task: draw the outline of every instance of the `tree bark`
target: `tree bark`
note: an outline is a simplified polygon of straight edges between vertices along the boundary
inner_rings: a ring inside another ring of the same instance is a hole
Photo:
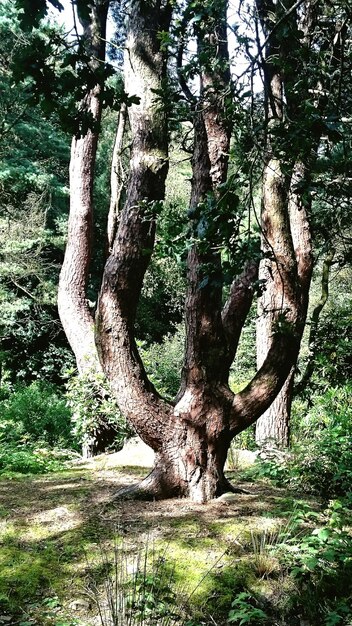
[[[240,276],[235,276],[224,308],[221,248],[224,242],[216,220],[225,200],[231,124],[225,104],[231,93],[226,33],[226,1],[222,0],[205,5],[200,0],[186,5],[197,42],[200,94],[192,110],[194,122],[194,149],[192,161],[192,189],[189,216],[192,235],[188,257],[188,289],[186,303],[186,347],[179,392],[173,404],[162,399],[147,377],[134,337],[135,318],[143,281],[154,247],[156,220],[164,195],[168,163],[167,104],[164,97],[167,59],[165,38],[159,35],[169,30],[173,0],[130,0],[127,6],[127,31],[125,65],[126,92],[135,97],[129,111],[132,140],[129,178],[127,182],[126,200],[117,220],[114,210],[110,240],[111,252],[105,266],[98,303],[95,330],[100,362],[120,409],[143,439],[156,453],[154,470],[133,493],[151,498],[182,494],[202,503],[232,488],[224,474],[224,466],[231,439],[255,422],[274,400],[296,362],[306,315],[311,266],[309,227],[303,205],[290,201],[290,187],[296,155],[286,159],[281,155],[287,148],[284,114],[288,90],[284,98],[284,65],[279,42],[274,35],[267,38],[268,50],[265,77],[268,135],[263,176],[262,226],[263,236],[263,276],[275,286],[275,298],[269,298],[264,310],[271,314],[271,340],[256,375],[243,391],[235,395],[228,386],[229,370],[235,354],[241,330],[253,297],[253,283],[257,277],[256,261],[247,264]],[[77,213],[71,239],[80,236],[85,245],[74,261],[82,267],[70,269],[76,287],[72,299],[84,320],[85,295],[90,249],[88,224],[91,219],[91,204],[82,201],[82,211]],[[258,13],[269,33],[272,26],[272,11],[285,5],[267,0],[257,0]],[[81,157],[88,174],[83,179],[90,184],[95,148],[87,141],[87,152]],[[224,214],[231,217],[234,207],[228,206]],[[287,14],[294,17],[293,4]]]
[[[125,91],[139,99],[139,103],[132,104],[129,110],[129,118],[132,136],[130,167],[125,204],[121,212],[117,230],[111,253],[105,266],[98,304],[96,323],[96,339],[102,363],[120,408],[144,440],[156,450],[160,449],[165,428],[164,419],[170,409],[160,398],[147,378],[134,338],[134,323],[144,275],[149,263],[154,244],[156,216],[164,197],[165,181],[168,169],[168,141],[165,105],[160,96],[166,76],[166,55],[159,37],[161,31],[168,32],[171,16],[171,4],[159,0],[152,0],[147,7],[143,1],[133,2],[133,13],[128,13],[125,61]]]

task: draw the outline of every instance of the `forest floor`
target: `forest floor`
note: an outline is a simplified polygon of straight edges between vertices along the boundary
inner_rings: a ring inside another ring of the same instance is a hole
[[[156,551],[170,564],[171,577],[183,599],[190,596],[187,605],[192,605],[193,615],[218,615],[216,623],[225,623],[235,592],[245,591],[264,598],[264,602],[274,604],[279,613],[293,592],[291,578],[283,576],[271,549],[299,511],[320,511],[317,501],[306,499],[298,500],[294,494],[261,481],[247,482],[234,472],[228,474],[247,493],[239,494],[229,502],[213,501],[205,505],[196,504],[184,498],[154,502],[111,501],[117,490],[138,481],[149,471],[141,467],[112,467],[108,457],[101,457],[97,462],[78,465],[60,473],[0,480],[0,626],[8,626],[12,623],[27,626],[38,624],[61,626],[99,624],[98,610],[89,590],[103,587],[106,565],[113,557],[117,543],[122,536],[124,551],[147,550],[149,560]],[[165,587],[165,595],[170,595],[171,582]],[[211,623],[198,617],[196,624]]]

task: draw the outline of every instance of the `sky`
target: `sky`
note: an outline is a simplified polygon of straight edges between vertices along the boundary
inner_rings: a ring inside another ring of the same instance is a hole
[[[71,0],[59,0],[64,7],[64,10],[60,12],[52,8],[49,13],[57,23],[64,25],[66,31],[74,30],[74,24]],[[240,54],[236,56],[236,61],[232,68],[234,76],[242,74],[248,66],[248,59],[243,55]],[[229,22],[230,24],[238,21],[238,10],[239,0],[230,0],[229,5]],[[262,85],[259,75],[254,75],[254,92],[258,92],[262,90]],[[107,31],[107,38],[108,42],[112,38],[114,30],[114,26],[111,20],[108,20]],[[234,51],[235,43],[235,36],[229,31],[229,43],[230,53]],[[241,29],[241,34],[249,34],[244,25]],[[79,33],[80,29],[80,25],[77,19],[76,24]],[[241,9],[245,11],[245,6]]]

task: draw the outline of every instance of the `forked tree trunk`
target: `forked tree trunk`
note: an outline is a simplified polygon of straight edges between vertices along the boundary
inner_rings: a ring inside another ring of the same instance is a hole
[[[266,47],[266,58],[264,62],[265,87],[268,129],[268,137],[266,173],[271,169],[275,172],[277,192],[270,188],[272,176],[264,174],[262,220],[262,244],[263,258],[260,264],[259,277],[263,285],[263,291],[258,303],[257,332],[257,366],[261,367],[272,343],[276,331],[279,317],[284,325],[287,308],[291,305],[286,301],[284,281],[281,275],[283,271],[268,244],[266,233],[266,215],[272,212],[272,204],[280,200],[279,195],[287,206],[287,214],[297,267],[302,289],[302,311],[306,311],[313,264],[307,202],[302,202],[302,197],[308,186],[309,172],[307,166],[302,160],[302,156],[311,161],[312,142],[298,159],[293,150],[283,158],[281,167],[272,166],[272,156],[275,151],[275,133],[279,124],[284,129],[286,114],[293,120],[301,103],[295,89],[297,73],[304,70],[301,66],[303,56],[299,56],[300,41],[297,36],[298,18],[293,12],[288,19],[292,37],[296,34],[297,49],[290,53],[291,66],[283,71],[271,60],[280,56],[285,59],[287,42],[277,32],[271,37]],[[256,443],[260,448],[268,444],[280,448],[288,448],[290,441],[290,422],[295,363],[293,363],[286,381],[273,402],[256,423]],[[273,6],[270,0],[257,0],[258,15],[265,35],[268,36],[272,27]],[[306,5],[301,26],[307,29],[311,21],[310,7]],[[275,9],[277,24],[282,18],[283,5],[278,4]]]
[[[164,402],[148,380],[134,340],[134,319],[143,279],[154,240],[154,203],[162,199],[167,165],[167,135],[162,103],[151,94],[161,91],[163,61],[156,32],[160,27],[161,6],[156,2],[149,4],[149,17],[137,2],[127,41],[127,84],[129,93],[141,96],[140,104],[131,106],[130,117],[133,140],[130,175],[125,206],[121,214],[112,253],[105,268],[97,318],[97,337],[102,361],[121,409],[141,436],[156,452],[154,470],[135,492],[148,497],[164,497],[168,495],[186,495],[197,501],[204,502],[232,488],[223,474],[228,447],[233,437],[254,422],[269,405],[281,387],[297,354],[304,321],[301,293],[297,294],[297,264],[291,238],[286,198],[282,200],[275,176],[272,180],[273,189],[280,197],[266,217],[267,241],[283,271],[285,301],[287,305],[286,326],[280,328],[265,361],[251,384],[241,393],[234,395],[228,387],[229,371],[243,322],[253,297],[252,282],[256,275],[255,263],[248,264],[242,275],[234,280],[228,301],[222,310],[222,271],[217,236],[212,241],[206,234],[219,201],[224,201],[220,185],[226,180],[231,129],[221,105],[230,83],[226,39],[226,2],[216,2],[204,25],[197,27],[198,45],[204,59],[206,50],[209,60],[201,68],[201,93],[194,117],[194,144],[191,204],[192,228],[197,240],[204,231],[203,241],[193,243],[188,256],[188,274],[189,286],[186,304],[187,343],[180,390],[175,405]],[[149,50],[147,68],[141,51]]]

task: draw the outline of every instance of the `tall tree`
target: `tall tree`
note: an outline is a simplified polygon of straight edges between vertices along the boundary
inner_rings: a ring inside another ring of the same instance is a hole
[[[282,136],[286,132],[291,141],[281,153],[284,174],[281,183],[287,194],[293,241],[298,262],[304,275],[308,290],[313,266],[313,259],[310,239],[311,199],[310,189],[321,137],[330,131],[324,120],[333,115],[338,116],[338,101],[339,81],[330,77],[336,72],[342,79],[344,68],[341,64],[346,26],[344,11],[329,21],[326,32],[321,32],[319,23],[329,10],[324,6],[318,8],[316,3],[306,0],[300,3],[290,1],[285,3],[257,2],[258,14],[267,42],[265,56],[263,60],[266,101],[268,116],[268,143],[275,142],[277,127],[271,137],[270,127],[276,120],[281,122]],[[261,264],[260,276],[264,283],[263,294],[259,301],[257,332],[257,358],[259,367],[269,348],[275,328],[275,311],[280,309],[284,313],[284,301],[279,266],[267,245],[264,227],[262,243],[265,258]],[[294,374],[294,365],[284,385],[272,404],[256,423],[256,443],[260,446],[270,443],[280,447],[289,446],[290,420]],[[310,109],[313,103],[310,94],[315,94],[314,112]],[[278,67],[277,58],[282,58],[282,65]],[[287,30],[284,37],[280,24]],[[326,65],[321,65],[322,57]],[[304,138],[298,136],[304,132]]]
[[[280,297],[272,317],[274,332],[267,354],[253,379],[241,392],[234,394],[228,386],[229,373],[258,279],[258,254],[248,254],[248,261],[233,270],[231,286],[225,290],[223,247],[230,242],[233,249],[240,248],[241,231],[236,220],[238,201],[232,191],[228,171],[234,95],[231,84],[227,43],[227,5],[225,0],[194,1],[186,3],[185,23],[197,41],[195,59],[179,73],[184,83],[187,75],[199,78],[199,90],[193,95],[189,85],[183,85],[190,101],[193,126],[192,188],[189,212],[188,287],[186,302],[186,346],[180,388],[174,402],[169,402],[160,396],[148,378],[135,339],[136,314],[144,278],[154,248],[156,220],[163,200],[168,164],[168,116],[167,53],[172,3],[167,0],[131,0],[127,5],[125,87],[129,96],[135,96],[128,111],[132,140],[130,167],[125,202],[119,213],[110,253],[104,269],[95,322],[95,339],[102,368],[108,379],[120,409],[143,439],[155,450],[155,468],[134,492],[151,497],[186,495],[201,503],[233,488],[225,477],[224,465],[231,440],[239,433],[255,422],[275,398],[296,361],[306,316],[311,266],[309,231],[304,208],[290,202],[290,185],[295,170],[296,154],[287,159],[290,136],[285,125],[283,87],[285,59],[278,48],[277,30],[286,24],[281,20],[271,29],[271,2],[258,0],[257,9],[268,30],[271,59],[265,64],[268,120],[263,178],[262,227],[267,254],[267,272],[272,271]],[[82,277],[80,297],[85,298],[85,256],[78,258],[71,252],[72,268]],[[95,151],[87,150],[82,161],[85,170],[91,171]],[[279,34],[286,46],[291,39],[290,30],[282,29]],[[77,248],[86,230],[76,230]],[[80,219],[73,208],[72,221],[78,223]],[[292,16],[297,6],[295,2],[287,12]],[[315,106],[311,99],[304,104]],[[291,93],[284,94],[289,103]]]
[[[142,87],[140,104],[132,107],[130,117],[134,140],[126,204],[122,212],[112,254],[106,265],[100,297],[96,329],[101,358],[120,407],[142,437],[157,452],[154,472],[139,486],[139,491],[152,496],[186,494],[199,501],[205,501],[231,488],[222,471],[231,439],[255,421],[278,392],[296,358],[306,313],[306,298],[302,297],[304,285],[300,275],[292,241],[287,209],[287,199],[280,196],[282,190],[271,173],[276,162],[272,157],[266,169],[266,188],[275,198],[275,202],[267,205],[267,240],[273,253],[284,269],[283,278],[287,308],[284,321],[277,313],[278,329],[266,359],[252,382],[241,393],[234,395],[228,387],[229,370],[234,357],[241,329],[252,299],[257,270],[255,259],[249,262],[241,275],[234,279],[228,300],[222,309],[223,278],[216,220],[231,194],[223,186],[226,179],[231,125],[223,104],[229,94],[229,65],[226,38],[226,2],[191,3],[189,17],[196,25],[201,95],[194,105],[194,140],[192,190],[190,211],[192,239],[188,259],[188,294],[186,304],[186,351],[180,390],[174,404],[165,403],[148,380],[137,350],[133,334],[134,319],[143,277],[153,244],[156,201],[162,199],[167,153],[165,120],[160,127],[162,108],[157,111],[157,100],[151,96],[150,87],[155,92],[155,41],[149,41],[154,29],[140,28],[141,6],[135,3],[133,16],[134,36],[127,40],[128,54],[134,73],[138,67],[139,77],[133,84]],[[148,49],[148,70],[154,69],[150,76],[135,53]],[[149,3],[150,19],[156,25],[155,4]],[[149,102],[153,108],[153,114],[142,110]],[[165,137],[164,144],[156,143],[156,138]]]

